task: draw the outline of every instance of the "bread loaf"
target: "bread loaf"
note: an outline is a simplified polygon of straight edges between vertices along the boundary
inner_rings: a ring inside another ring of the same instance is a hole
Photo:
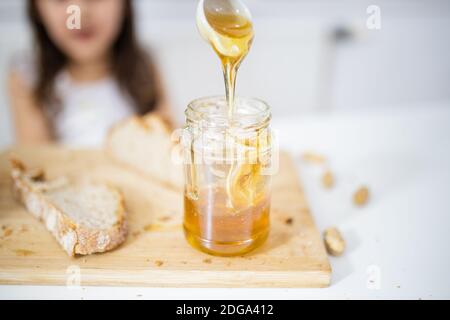
[[[122,122],[113,127],[108,136],[106,143],[106,150],[112,159],[165,184],[181,190],[183,186],[183,175],[182,164],[173,162],[172,155],[180,154],[179,145],[171,139],[171,132],[170,128],[161,117],[155,114],[149,114],[142,117],[133,117]]]

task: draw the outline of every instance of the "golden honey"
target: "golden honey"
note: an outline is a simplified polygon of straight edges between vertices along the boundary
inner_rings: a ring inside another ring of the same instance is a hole
[[[270,227],[270,215],[271,173],[266,171],[271,165],[271,139],[269,133],[270,112],[268,106],[259,100],[237,98],[235,120],[241,119],[244,109],[246,122],[252,124],[246,127],[236,124],[232,133],[227,125],[227,102],[225,97],[213,97],[196,100],[189,105],[186,114],[188,120],[186,129],[189,134],[188,144],[183,147],[187,160],[185,166],[184,221],[184,230],[187,241],[194,247],[210,254],[222,256],[242,255],[262,245],[268,236]]]
[[[244,254],[261,245],[268,237],[270,221],[269,222],[270,202],[268,197],[263,197],[256,204],[237,210],[227,205],[228,195],[224,189],[216,188],[208,188],[200,191],[199,196],[199,200],[192,200],[186,194],[184,198],[184,228],[187,240],[193,247],[210,254],[223,256]]]

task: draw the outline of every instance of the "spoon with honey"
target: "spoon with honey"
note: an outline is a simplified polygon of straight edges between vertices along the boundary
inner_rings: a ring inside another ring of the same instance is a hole
[[[254,36],[252,17],[247,7],[239,0],[200,0],[197,9],[196,22],[201,35],[208,42],[209,42],[219,57],[221,61],[225,82],[226,94],[228,109],[228,118],[232,119],[234,112],[234,100],[236,79],[237,71],[241,62],[249,52]]]

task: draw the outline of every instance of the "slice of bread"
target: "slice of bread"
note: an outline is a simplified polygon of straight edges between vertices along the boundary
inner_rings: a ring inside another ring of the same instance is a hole
[[[177,164],[173,161],[172,156],[180,156],[179,144],[171,140],[171,131],[169,125],[165,122],[161,116],[154,114],[149,114],[142,117],[133,117],[124,121],[113,127],[108,136],[106,143],[106,151],[114,160],[149,176],[165,184],[178,189],[182,189],[184,181],[182,164]]]
[[[43,170],[28,170],[23,163],[16,159],[11,159],[12,170],[11,174],[13,181],[13,189],[16,196],[25,206],[30,213],[45,223],[46,227],[54,236],[69,256],[84,255],[111,250],[119,245],[126,239],[127,229],[127,222],[122,195],[114,188],[106,185],[86,182],[82,183],[71,183],[63,177],[46,182]]]

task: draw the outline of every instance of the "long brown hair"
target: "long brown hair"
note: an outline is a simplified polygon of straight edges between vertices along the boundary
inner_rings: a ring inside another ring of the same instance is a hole
[[[125,0],[124,15],[121,29],[111,49],[112,53],[111,70],[120,87],[132,99],[137,113],[141,115],[154,110],[160,97],[157,88],[157,81],[154,66],[149,56],[140,46],[135,35],[134,14],[131,0]],[[58,105],[58,98],[54,91],[54,82],[57,75],[67,63],[67,57],[51,40],[41,20],[36,4],[36,0],[28,0],[28,16],[32,26],[37,54],[37,80],[34,89],[34,95],[39,105],[48,115],[58,111],[48,109],[52,106]]]

